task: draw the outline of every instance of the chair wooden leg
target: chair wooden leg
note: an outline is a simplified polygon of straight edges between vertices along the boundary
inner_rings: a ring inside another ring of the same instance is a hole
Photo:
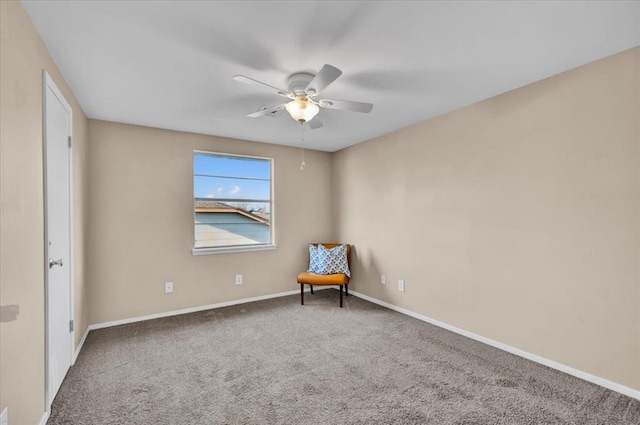
[[[300,284],[300,291],[301,301],[301,305],[304,305],[304,284]]]
[[[310,291],[312,295],[314,294],[313,285],[310,285]]]
[[[340,296],[340,308],[344,307],[343,306],[343,286],[345,285],[340,285],[340,290],[339,288]]]
[[[346,284],[345,287],[345,295],[348,296],[349,296],[348,288],[348,284]]]

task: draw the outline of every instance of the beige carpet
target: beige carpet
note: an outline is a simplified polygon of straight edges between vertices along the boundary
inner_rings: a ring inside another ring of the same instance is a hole
[[[630,398],[350,296],[345,299],[345,309],[338,308],[338,293],[332,289],[305,295],[305,306],[300,306],[298,295],[90,332],[76,365],[70,370],[53,405],[49,425],[164,424],[426,424],[442,425],[465,424],[640,424],[640,402]]]

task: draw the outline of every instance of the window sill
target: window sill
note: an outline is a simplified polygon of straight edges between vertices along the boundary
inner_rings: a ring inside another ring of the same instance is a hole
[[[274,244],[266,244],[262,245],[239,246],[231,247],[202,248],[192,248],[192,255],[195,256],[215,254],[233,253],[242,252],[260,251],[275,250],[278,246]]]

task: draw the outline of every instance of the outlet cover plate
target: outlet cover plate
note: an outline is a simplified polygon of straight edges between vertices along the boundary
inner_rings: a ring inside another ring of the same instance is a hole
[[[384,285],[386,284],[386,276],[383,274],[381,274],[380,279],[380,283]]]
[[[173,291],[173,282],[165,282],[165,293],[172,293]]]
[[[243,284],[243,275],[241,274],[236,274],[235,277],[235,283],[236,285],[240,285]]]
[[[403,280],[398,280],[398,291],[404,292],[405,290],[405,281]]]

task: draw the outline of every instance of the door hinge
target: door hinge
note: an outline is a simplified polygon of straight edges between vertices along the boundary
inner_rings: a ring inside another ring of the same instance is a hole
[[[69,331],[72,332],[74,331],[74,320],[70,320],[69,323]]]
[[[68,136],[68,147],[71,148],[72,144],[72,140],[71,136]]]

